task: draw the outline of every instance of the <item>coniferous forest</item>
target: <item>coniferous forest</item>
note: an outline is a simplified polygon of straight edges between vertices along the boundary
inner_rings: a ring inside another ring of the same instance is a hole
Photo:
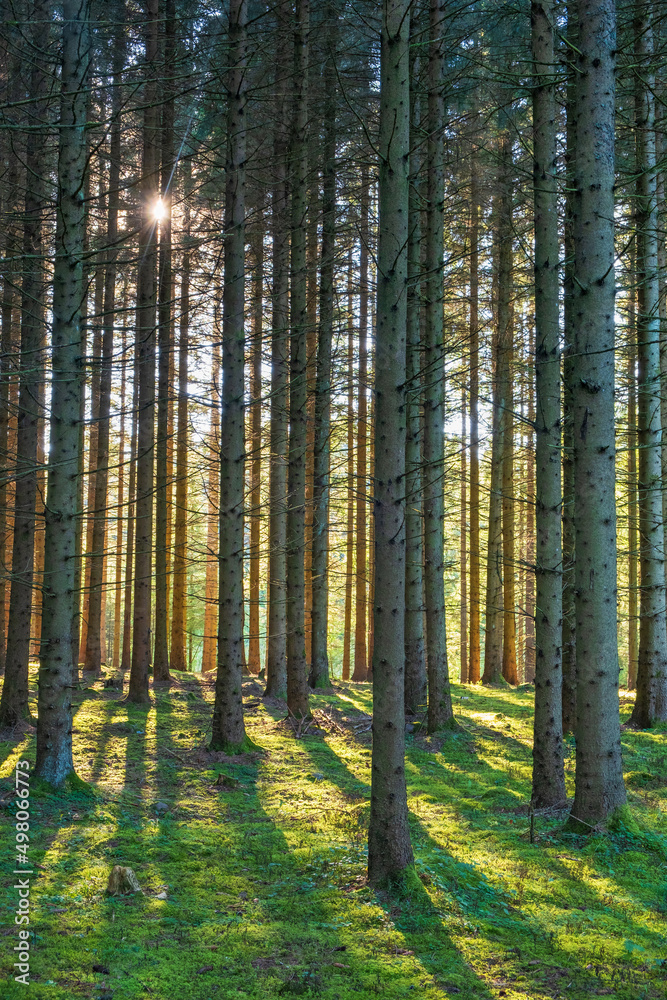
[[[223,0],[0,0],[0,876],[2,997],[59,1000],[260,1000],[271,997],[562,1000],[667,998],[667,25],[663,3],[604,0]]]

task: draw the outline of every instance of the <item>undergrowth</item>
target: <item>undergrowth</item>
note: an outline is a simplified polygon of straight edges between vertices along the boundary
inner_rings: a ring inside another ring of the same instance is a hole
[[[663,817],[667,802],[667,738],[665,732],[622,732],[629,809],[617,816],[610,831],[585,837],[563,832],[566,811],[535,814],[535,843],[530,843],[531,690],[453,687],[458,728],[429,738],[418,727],[407,736],[407,781],[416,872],[391,894],[373,891],[365,882],[370,783],[370,686],[346,684],[311,697],[316,719],[302,738],[294,738],[281,703],[262,701],[257,682],[246,682],[247,726],[253,752],[234,756],[209,752],[212,683],[181,673],[171,690],[157,690],[149,709],[128,706],[100,682],[75,697],[75,763],[84,783],[57,794],[36,786],[31,801],[32,918],[30,996],[38,1000],[136,1000],[222,1000],[300,996],[334,1000],[461,997],[524,1000],[602,996],[631,1000],[667,997],[667,841]],[[17,759],[34,760],[34,733],[0,743],[3,911],[0,971],[7,1000],[25,996],[25,987],[14,982],[13,811],[10,777]],[[113,899],[104,893],[110,870],[116,864],[132,867],[145,893]],[[565,744],[568,793],[573,794],[574,748],[571,740]]]

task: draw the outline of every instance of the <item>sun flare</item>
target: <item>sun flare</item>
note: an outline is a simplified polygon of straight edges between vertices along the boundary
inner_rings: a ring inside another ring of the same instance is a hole
[[[159,222],[165,219],[167,215],[167,207],[161,198],[158,199],[154,206],[153,210],[153,214],[154,220]]]

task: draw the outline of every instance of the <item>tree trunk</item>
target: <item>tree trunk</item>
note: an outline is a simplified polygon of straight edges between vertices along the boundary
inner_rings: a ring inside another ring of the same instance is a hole
[[[425,235],[427,276],[423,284],[425,295],[424,318],[425,323],[424,424],[424,592],[426,611],[426,652],[428,679],[428,732],[434,732],[453,720],[447,660],[444,585],[444,341],[443,316],[444,158],[443,30],[445,7],[443,0],[430,0],[429,45],[428,49],[427,184],[426,231]]]
[[[502,409],[500,417],[503,424],[502,485],[503,614],[503,647],[502,676],[511,685],[517,685],[516,649],[514,511],[514,472],[513,367],[513,307],[512,192],[512,154],[510,137],[506,132],[501,139],[498,209],[498,326],[500,342],[499,357],[500,366],[499,377],[502,381]]]
[[[368,279],[369,257],[369,173],[367,165],[363,165],[361,176],[360,209],[360,276],[359,299],[359,359],[358,376],[356,482],[357,499],[356,505],[355,604],[355,631],[353,680],[366,681],[368,673],[367,644],[367,528],[368,482],[367,475],[367,439],[368,433],[367,400],[368,362],[368,304],[369,296]]]
[[[218,749],[238,749],[244,745],[246,738],[243,715],[242,684],[244,661],[244,601],[243,584],[245,453],[244,442],[245,420],[244,382],[245,230],[245,171],[246,137],[245,129],[247,0],[231,0],[229,14],[230,69],[228,78],[227,147],[224,255],[222,401],[220,447],[220,504],[218,656],[211,747]]]
[[[176,466],[172,607],[170,638],[171,669],[181,671],[187,671],[185,642],[186,634],[187,602],[187,509],[189,455],[188,451],[188,361],[190,308],[190,251],[188,245],[190,237],[190,209],[186,201],[184,212],[183,233],[184,246],[182,256],[179,321],[178,392],[177,417]],[[186,169],[186,198],[189,193],[189,165]]]
[[[272,280],[271,389],[270,437],[269,555],[267,597],[267,628],[266,697],[285,698],[287,689],[286,660],[286,571],[287,508],[286,503],[287,481],[287,421],[289,354],[288,337],[289,315],[289,237],[287,211],[286,81],[290,72],[289,48],[291,7],[287,0],[282,0],[276,10],[277,23],[276,42],[276,128],[274,138],[274,184],[272,196]]]
[[[536,604],[539,609],[535,625],[536,655],[532,803],[540,809],[565,802],[561,706],[562,700],[561,623],[562,601],[560,407],[558,259],[559,254],[555,85],[553,78],[555,9],[551,0],[540,3],[534,2],[531,9],[532,49],[534,68],[533,110],[534,160],[533,165],[535,248],[534,278],[535,282],[536,448],[536,520],[537,542],[536,575]]]
[[[112,124],[110,138],[110,158],[107,230],[107,242],[108,246],[104,276],[103,334],[99,373],[99,402],[96,444],[97,455],[96,462],[92,540],[89,561],[88,619],[84,668],[95,676],[99,673],[102,662],[102,618],[109,467],[110,412],[114,346],[115,301],[117,266],[118,215],[120,202],[121,136],[121,114],[123,98],[121,83],[125,60],[125,10],[123,4],[114,36],[113,71]]]
[[[536,580],[536,534],[535,457],[534,428],[536,423],[535,404],[535,386],[531,376],[527,389],[528,395],[526,437],[527,446],[526,457],[526,465],[525,564],[524,581],[525,585],[524,650],[524,682],[529,683],[534,682],[536,669],[536,604],[535,600]],[[531,324],[529,336],[529,359],[534,358],[536,350],[535,327]],[[561,578],[559,585],[560,589],[559,599],[562,608],[562,568],[559,574]],[[560,503],[559,505],[559,536],[560,534]],[[560,447],[557,458],[560,464]],[[561,386],[557,383],[558,395]]]
[[[575,209],[574,176],[576,141],[576,73],[574,67],[568,65],[566,105],[566,180],[564,242],[564,315],[565,343],[563,363],[563,455],[562,550],[563,557],[562,630],[562,717],[564,733],[574,733],[576,722],[576,640],[574,496],[574,440],[573,393],[575,360],[574,355],[575,323],[574,276],[574,213]],[[570,0],[567,6],[567,41],[570,46],[578,45],[577,7],[576,0]]]
[[[287,694],[288,710],[296,719],[309,715],[305,637],[304,605],[305,591],[304,563],[306,424],[307,396],[307,279],[306,258],[308,201],[307,196],[307,149],[308,98],[307,87],[309,55],[310,0],[297,0],[294,24],[294,109],[292,143],[291,287],[288,488],[287,534]]]
[[[479,392],[479,327],[478,308],[479,254],[478,250],[479,234],[479,190],[476,163],[476,149],[471,150],[470,219],[470,309],[469,320],[470,342],[470,393],[469,397],[470,415],[470,543],[470,630],[469,663],[467,677],[468,683],[478,683],[480,679],[480,579],[479,490],[479,433],[478,414]]]
[[[143,138],[141,177],[143,217],[139,240],[139,261],[137,277],[137,297],[136,376],[139,381],[135,523],[135,560],[132,661],[128,697],[130,703],[149,704],[149,670],[152,654],[151,629],[153,502],[155,384],[156,230],[154,212],[157,201],[157,136],[158,124],[157,85],[153,76],[158,54],[158,0],[146,0],[145,47],[145,68]]]
[[[122,349],[120,399],[120,422],[118,468],[115,570],[114,587],[115,594],[114,611],[114,630],[112,656],[112,668],[115,672],[120,668],[121,636],[122,566],[123,538],[123,526],[127,518],[125,499],[125,450],[126,406],[126,361],[127,339],[126,335],[127,295],[127,286],[126,284],[123,307]]]
[[[409,830],[405,777],[404,696],[405,544],[405,405],[407,296],[409,167],[409,0],[383,0],[380,95],[378,284],[375,383],[375,474],[374,502],[376,583],[374,597],[373,732],[368,869],[369,880],[375,884],[395,878],[413,861]]]
[[[414,715],[427,700],[427,682],[424,637],[423,548],[421,429],[420,401],[421,391],[421,177],[421,158],[418,137],[421,126],[418,90],[420,58],[417,45],[410,48],[411,80],[410,176],[409,195],[407,316],[406,339],[406,525],[405,612],[405,677],[404,704],[406,713]],[[411,14],[411,33],[414,39],[422,27],[413,7]]]
[[[160,221],[159,246],[158,311],[158,365],[155,512],[155,624],[153,670],[154,681],[165,682],[170,681],[168,630],[169,553],[168,548],[168,475],[169,419],[174,323],[172,313],[173,286],[172,261],[172,183],[174,171],[174,81],[169,77],[173,72],[176,44],[175,0],[165,0],[162,49],[163,77],[161,84],[164,94],[162,107],[161,136],[161,176],[160,180],[162,217]]]
[[[461,488],[460,511],[460,675],[461,684],[467,682],[468,612],[467,578],[467,460],[466,393],[464,388],[462,395],[462,403],[461,418],[462,422],[461,445]]]
[[[628,415],[627,444],[628,574],[628,647],[627,688],[636,689],[638,660],[638,549],[637,474],[637,420],[636,389],[637,335],[636,322],[634,277],[636,272],[636,254],[631,252],[631,285],[628,308]]]
[[[336,48],[337,39],[336,22],[333,8],[329,5],[327,9],[329,24],[327,31],[324,77],[325,94],[321,263],[320,270],[320,302],[315,399],[315,426],[313,484],[312,584],[312,641],[309,683],[312,688],[330,687],[327,645],[328,640],[330,467],[332,348],[334,305],[334,264],[336,229]]]
[[[250,450],[250,493],[249,624],[248,669],[250,674],[258,675],[261,669],[260,646],[260,572],[261,484],[262,412],[261,407],[262,387],[261,383],[262,349],[263,286],[264,278],[263,233],[261,227],[253,240],[255,263],[253,277],[252,310],[252,334],[250,384],[251,413],[250,418],[251,443]],[[260,226],[264,217],[260,216]]]
[[[354,399],[353,374],[354,333],[352,259],[350,254],[347,267],[347,396],[346,419],[346,530],[345,573],[345,591],[343,641],[342,680],[349,680],[351,663],[351,633],[354,566],[354,487],[353,483],[354,465]]]
[[[576,377],[573,381],[574,429],[574,482],[576,644],[577,696],[575,800],[571,820],[596,825],[626,800],[622,771],[618,694],[618,678],[614,409],[614,63],[616,48],[614,0],[578,0],[579,45],[576,103],[576,140],[574,236],[576,281],[574,291]]]
[[[655,128],[655,62],[652,25],[648,12],[638,2],[635,6],[635,55],[643,69],[636,83],[636,153],[637,157],[636,208],[638,400],[638,434],[639,452],[638,485],[640,582],[640,621],[636,700],[631,719],[634,725],[644,728],[667,719],[667,624],[665,608],[664,529],[662,522],[661,440],[660,325],[659,309],[657,179]]]
[[[509,386],[505,370],[505,346],[504,341],[505,327],[501,324],[499,267],[499,259],[501,251],[501,195],[496,195],[494,201],[495,230],[494,237],[495,276],[494,329],[492,345],[493,361],[493,388],[492,433],[488,537],[487,549],[486,620],[483,684],[496,684],[501,681],[503,663],[504,603],[503,582],[502,521],[502,497],[505,420],[503,418]]]
[[[218,344],[214,344],[213,351],[211,381],[211,405],[210,412],[208,482],[207,489],[208,504],[204,632],[202,654],[202,672],[209,672],[216,669],[218,573],[219,495],[219,482],[217,458],[219,446],[220,416],[219,379],[220,367],[220,357]]]
[[[11,727],[29,716],[28,693],[28,664],[30,647],[37,477],[38,422],[42,414],[36,402],[44,377],[42,352],[45,319],[44,302],[44,249],[42,245],[42,212],[48,197],[44,163],[44,137],[35,129],[28,132],[25,151],[26,177],[22,258],[23,273],[21,291],[21,333],[19,371],[19,393],[14,504],[14,528],[12,552],[12,568],[5,676],[0,703],[0,728]],[[34,58],[30,84],[34,120],[38,122],[45,120],[48,83],[45,58]],[[50,6],[42,0],[37,0],[31,10],[30,43],[34,53],[46,53],[50,23]]]
[[[45,587],[38,701],[36,775],[58,787],[73,773],[71,692],[73,675],[72,636],[75,597],[76,529],[78,506],[79,423],[82,370],[81,333],[81,308],[85,295],[82,266],[85,230],[85,208],[82,194],[86,161],[86,92],[91,50],[88,0],[64,0],[63,29],[56,248],[53,290],[52,383],[48,496],[45,541]]]
[[[134,544],[136,500],[136,461],[138,422],[137,415],[139,392],[136,363],[134,369],[133,396],[130,425],[131,430],[128,494],[127,503],[127,523],[124,592],[123,623],[123,632],[120,669],[123,676],[131,667],[132,632],[132,598],[134,558]]]

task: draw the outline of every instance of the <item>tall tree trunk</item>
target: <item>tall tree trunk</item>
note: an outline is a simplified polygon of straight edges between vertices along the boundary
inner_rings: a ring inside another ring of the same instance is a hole
[[[10,403],[14,384],[15,294],[15,285],[18,267],[15,261],[20,255],[20,235],[17,223],[19,199],[19,158],[14,139],[6,136],[3,142],[3,155],[8,161],[7,171],[3,180],[4,218],[2,277],[2,297],[0,305],[1,338],[0,359],[0,617],[0,677],[5,671],[6,655],[8,596],[8,583],[11,576],[10,567],[12,532],[12,517],[10,510],[14,488],[14,457],[11,442],[10,424],[12,420]],[[18,46],[10,57],[9,45],[5,44],[3,54],[8,66],[8,79],[14,81],[10,86],[9,101],[20,100],[20,55]],[[17,31],[8,31],[8,40],[15,44]]]
[[[426,249],[425,312],[424,465],[424,589],[426,612],[426,652],[428,679],[428,732],[434,732],[453,719],[447,661],[444,586],[444,342],[443,315],[444,173],[443,27],[445,7],[443,0],[430,0],[428,63],[427,166]]]
[[[409,0],[384,0],[383,8],[380,82],[378,288],[375,378],[376,382],[374,500],[376,584],[374,597],[373,732],[368,872],[372,884],[397,877],[413,860],[409,829],[405,778],[404,695],[405,544],[405,353],[409,181]]]
[[[131,668],[132,634],[132,599],[134,559],[134,547],[136,500],[136,463],[138,428],[138,406],[139,390],[136,364],[136,360],[134,366],[133,395],[130,424],[131,431],[127,509],[127,522],[124,591],[123,622],[123,632],[120,669],[123,675]]]
[[[470,617],[470,640],[467,679],[469,683],[478,683],[480,679],[480,583],[479,482],[479,430],[478,415],[479,393],[479,320],[478,313],[479,253],[478,249],[480,200],[476,160],[477,151],[474,147],[471,152],[470,215],[469,229],[470,235],[470,308],[469,321],[470,343],[470,393],[469,397],[470,415]]]
[[[546,0],[531,7],[532,51],[534,69],[533,110],[534,161],[533,166],[535,244],[534,278],[535,282],[536,448],[536,520],[537,542],[536,573],[536,604],[539,611],[535,622],[536,658],[532,803],[539,807],[553,806],[565,801],[561,706],[562,700],[561,623],[562,601],[560,406],[558,258],[559,254],[555,82],[553,78],[555,9],[552,0]]]
[[[281,0],[276,10],[277,23],[276,38],[276,128],[274,138],[274,181],[271,212],[272,248],[271,410],[270,415],[269,556],[268,563],[266,697],[285,698],[287,689],[286,658],[286,557],[287,522],[286,496],[287,490],[287,422],[289,354],[288,330],[289,322],[289,234],[287,212],[286,84],[290,71],[289,48],[291,7],[287,0]]]
[[[659,306],[657,180],[655,125],[655,59],[652,21],[645,6],[635,3],[635,55],[643,69],[636,83],[636,152],[637,158],[636,209],[638,404],[638,434],[639,452],[638,485],[640,582],[640,621],[636,700],[631,719],[636,726],[648,727],[667,718],[667,623],[665,609],[664,528],[662,522],[661,438],[660,327]]]
[[[209,672],[216,669],[218,574],[219,492],[219,482],[217,456],[219,452],[220,420],[220,399],[219,392],[220,360],[219,347],[214,343],[212,360],[210,421],[209,434],[209,455],[207,493],[208,503],[206,565],[204,632],[202,654],[202,672]]]
[[[189,288],[191,279],[190,252],[187,243],[190,237],[190,208],[186,201],[183,226],[184,247],[182,253],[179,322],[178,388],[177,419],[175,509],[172,602],[170,638],[171,668],[180,671],[187,670],[185,643],[187,610],[187,506],[188,484],[188,361],[190,306]],[[188,164],[185,181],[186,198],[190,192]]]
[[[253,239],[255,264],[253,275],[252,312],[252,334],[250,384],[251,413],[250,420],[251,439],[250,450],[250,492],[249,627],[248,669],[250,674],[257,675],[261,669],[260,646],[260,579],[261,479],[262,417],[261,402],[262,391],[261,380],[263,325],[263,292],[264,274],[263,231],[261,227]],[[260,228],[264,218],[260,216]]]
[[[317,318],[318,281],[319,168],[318,151],[314,144],[310,152],[310,172],[311,178],[310,199],[307,229],[307,303],[308,328],[306,340],[307,348],[306,374],[307,388],[306,430],[305,537],[305,555],[304,564],[305,586],[305,623],[306,661],[309,672],[312,664],[312,626],[313,580],[312,562],[314,509],[313,504],[315,445],[315,408],[318,329]]]
[[[92,546],[89,555],[90,579],[88,597],[88,618],[84,669],[95,675],[100,671],[102,660],[102,617],[109,466],[110,411],[113,362],[117,258],[118,214],[120,202],[121,116],[123,96],[121,83],[125,60],[125,11],[123,3],[114,36],[113,72],[112,123],[110,138],[110,160],[107,229],[107,250],[104,275],[103,335],[99,374],[99,403],[96,442],[97,449],[92,537]]]
[[[356,489],[357,493],[356,510],[355,597],[355,628],[353,680],[365,681],[368,675],[367,638],[367,507],[368,502],[367,453],[368,420],[367,413],[368,352],[369,250],[369,203],[370,199],[368,166],[363,164],[361,175],[360,210],[360,275],[359,298],[359,347],[357,415]]]
[[[513,311],[512,292],[513,288],[512,211],[512,153],[510,136],[506,132],[501,138],[498,210],[498,324],[500,340],[500,377],[503,383],[503,403],[500,418],[503,424],[502,491],[503,607],[503,651],[502,676],[510,684],[517,685],[515,593],[514,483],[513,353]]]
[[[462,403],[461,418],[462,422],[461,445],[461,487],[460,510],[460,652],[460,682],[464,684],[467,680],[468,616],[467,571],[467,462],[466,392],[464,388],[462,395]]]
[[[354,468],[354,399],[353,376],[354,334],[352,259],[350,254],[347,267],[347,396],[346,419],[346,530],[345,569],[345,591],[343,641],[342,680],[350,680],[351,654],[351,636],[354,566],[354,486],[353,482]]]
[[[574,181],[576,141],[576,71],[570,64],[567,75],[566,114],[566,180],[564,242],[564,313],[565,345],[563,363],[563,475],[562,529],[563,582],[562,605],[562,717],[564,733],[574,732],[576,724],[576,640],[575,573],[574,482],[574,410],[573,395],[575,359],[574,354],[575,325],[574,272],[574,220],[575,204]],[[567,7],[567,46],[576,46],[578,42],[577,0],[569,0]]]
[[[574,239],[576,280],[574,291],[576,378],[572,379],[574,409],[576,637],[577,702],[575,800],[571,818],[595,826],[626,800],[622,771],[618,695],[617,604],[614,413],[614,68],[616,45],[614,0],[578,0],[579,50],[577,83]]]
[[[217,675],[211,746],[218,749],[241,748],[246,739],[243,715],[242,682],[244,663],[244,600],[243,585],[245,452],[244,443],[245,419],[244,383],[245,229],[245,171],[246,137],[245,129],[247,0],[231,0],[229,14],[229,61],[227,125],[228,130],[225,205],[222,396],[220,470],[219,603]]]
[[[93,316],[91,317],[92,337],[91,355],[88,364],[91,371],[90,384],[90,417],[88,433],[88,451],[87,468],[84,468],[87,485],[86,506],[85,541],[81,574],[83,585],[81,608],[80,641],[78,660],[85,665],[88,641],[88,627],[90,615],[90,603],[91,555],[93,551],[93,536],[97,513],[95,499],[99,422],[102,337],[103,304],[104,298],[104,267],[99,265],[95,267],[95,277],[93,283]],[[87,301],[84,321],[88,324]]]
[[[139,240],[139,261],[137,277],[137,291],[136,376],[139,380],[135,528],[136,535],[132,648],[132,660],[128,696],[130,703],[149,704],[149,670],[152,655],[151,620],[153,513],[153,501],[155,385],[156,229],[154,214],[157,201],[157,139],[158,123],[157,86],[153,75],[158,55],[158,0],[146,0],[145,47],[145,70],[142,162],[141,169],[141,185],[143,216]]]
[[[406,714],[416,714],[427,698],[427,683],[424,638],[423,549],[421,431],[420,397],[421,391],[421,210],[422,193],[420,145],[418,139],[421,126],[420,103],[418,93],[420,59],[418,46],[411,44],[410,55],[411,107],[409,185],[407,318],[406,337],[406,498],[405,627],[405,679],[404,702]],[[411,12],[411,35],[414,40],[422,28],[414,7]]]
[[[294,17],[294,107],[292,145],[291,284],[288,491],[287,537],[287,699],[289,712],[298,719],[309,714],[305,638],[304,605],[305,591],[304,562],[306,425],[307,393],[307,280],[306,258],[308,201],[307,196],[307,140],[308,102],[307,83],[309,56],[310,0],[297,0]]]
[[[336,52],[337,37],[335,12],[331,3],[327,8],[328,22],[324,76],[325,100],[321,262],[320,271],[320,309],[317,351],[313,494],[312,573],[312,640],[309,684],[314,688],[328,687],[330,683],[327,644],[328,638],[330,465],[332,349],[334,303],[334,267],[336,224]]]
[[[169,682],[168,605],[169,582],[168,577],[168,475],[169,417],[174,324],[172,313],[173,286],[172,263],[172,183],[174,168],[174,83],[170,76],[173,72],[176,44],[175,0],[164,0],[164,13],[162,50],[163,78],[161,85],[164,92],[161,127],[161,212],[159,240],[158,323],[158,340],[159,360],[158,365],[155,512],[155,616],[153,671],[154,681]]]
[[[58,787],[73,773],[71,692],[73,679],[72,636],[78,495],[79,430],[81,379],[81,308],[85,296],[82,265],[85,229],[85,212],[82,194],[86,160],[86,91],[91,49],[88,0],[64,0],[63,33],[56,248],[53,297],[52,376],[50,454],[45,544],[45,588],[38,702],[36,775]]]
[[[531,376],[527,388],[528,397],[526,435],[527,448],[526,455],[526,502],[525,525],[526,532],[525,547],[525,605],[524,628],[525,643],[524,648],[524,680],[528,683],[534,682],[536,669],[536,604],[535,600],[536,580],[536,529],[535,462],[534,427],[536,422],[534,384]],[[531,323],[529,335],[529,359],[535,357],[536,347],[535,326]],[[562,608],[562,570],[560,570],[560,599]],[[560,463],[560,449],[557,457]],[[559,535],[560,533],[560,512],[559,514]]]
[[[30,646],[37,476],[38,423],[42,414],[36,402],[44,378],[42,349],[44,342],[45,317],[44,304],[44,249],[42,245],[42,212],[48,196],[46,174],[43,159],[44,138],[37,127],[28,132],[25,151],[26,177],[22,257],[21,328],[19,371],[19,389],[14,506],[14,528],[12,554],[12,568],[5,676],[0,703],[0,728],[11,727],[29,716],[28,693],[28,666]],[[34,55],[30,83],[33,119],[38,123],[45,120],[48,79],[45,71],[50,25],[50,6],[43,0],[37,0],[31,8],[30,43]]]
[[[638,660],[638,548],[637,473],[637,418],[636,381],[637,339],[634,277],[636,273],[636,254],[631,252],[631,285],[628,308],[628,427],[627,431],[628,549],[628,665],[627,688],[632,689],[636,688]]]
[[[486,621],[483,684],[498,684],[502,678],[504,617],[502,527],[502,495],[505,421],[503,415],[507,403],[508,383],[505,371],[504,340],[505,328],[501,324],[500,300],[499,263],[501,240],[501,195],[497,194],[494,199],[494,328],[492,345],[493,368],[492,436],[487,557],[486,604],[485,617]]]
[[[114,630],[112,654],[112,669],[116,672],[120,667],[121,639],[122,571],[123,536],[123,526],[126,520],[125,499],[125,445],[126,411],[126,351],[127,347],[126,328],[127,302],[127,286],[126,284],[123,309],[121,378],[120,395],[120,422],[118,468],[115,565],[114,588],[115,595],[114,610]]]

